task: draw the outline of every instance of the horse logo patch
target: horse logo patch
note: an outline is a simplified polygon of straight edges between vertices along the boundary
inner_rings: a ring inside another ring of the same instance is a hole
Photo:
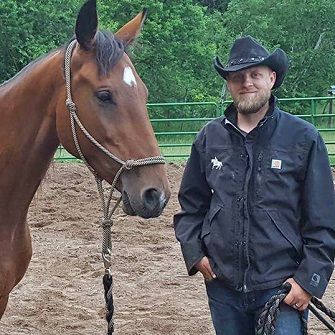
[[[221,161],[219,161],[215,156],[212,160],[211,158],[212,168],[213,169],[219,170],[223,167],[221,166],[223,165]]]

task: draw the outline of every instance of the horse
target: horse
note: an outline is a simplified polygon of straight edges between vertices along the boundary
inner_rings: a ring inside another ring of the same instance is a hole
[[[74,37],[67,46],[56,49],[29,64],[11,79],[0,85],[0,285],[0,320],[3,315],[11,292],[24,276],[32,255],[31,237],[27,221],[28,208],[52,161],[57,148],[60,144],[69,152],[76,157],[84,159],[95,175],[108,183],[113,183],[122,195],[124,210],[126,214],[149,218],[157,217],[161,214],[170,196],[170,190],[165,167],[161,159],[159,148],[148,115],[146,105],[148,93],[147,88],[139,76],[125,50],[138,37],[146,16],[146,9],[137,15],[114,34],[98,30],[98,21],[96,1],[89,0],[80,9],[76,20]],[[63,63],[70,44],[71,50],[67,65]],[[73,111],[77,121],[73,124]]]

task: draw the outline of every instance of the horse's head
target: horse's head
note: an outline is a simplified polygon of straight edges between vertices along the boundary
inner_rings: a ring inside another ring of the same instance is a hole
[[[138,37],[145,17],[145,11],[139,14],[119,30],[115,35],[97,30],[97,24],[96,1],[89,0],[80,10],[76,24],[76,43],[73,50],[70,64],[71,70],[71,94],[79,120],[96,141],[116,157],[123,161],[143,159],[160,155],[158,145],[151,125],[148,116],[146,105],[148,92],[145,85],[137,73],[131,61],[123,49]],[[170,195],[165,166],[161,164],[142,166],[123,171],[116,186],[123,194],[124,208],[127,213],[147,218],[160,215]],[[121,167],[120,163],[98,148],[76,124],[76,131],[79,145],[84,157],[100,178],[112,183],[116,174]],[[80,158],[72,136],[69,112],[65,106],[65,98],[63,94],[61,99],[57,104],[57,130],[62,145],[73,155]]]

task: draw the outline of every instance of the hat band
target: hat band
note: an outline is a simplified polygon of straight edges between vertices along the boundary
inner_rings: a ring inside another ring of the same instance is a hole
[[[232,59],[231,62],[230,60],[226,66],[227,67],[243,64],[250,63],[256,63],[264,60],[265,58],[266,57],[259,56],[257,57],[246,58]]]

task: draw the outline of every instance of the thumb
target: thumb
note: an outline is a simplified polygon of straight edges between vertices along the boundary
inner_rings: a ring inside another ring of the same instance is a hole
[[[209,260],[210,259],[206,258],[206,263],[205,261],[204,265],[209,273],[211,277],[215,279],[216,277],[215,273],[213,271],[209,262]]]

